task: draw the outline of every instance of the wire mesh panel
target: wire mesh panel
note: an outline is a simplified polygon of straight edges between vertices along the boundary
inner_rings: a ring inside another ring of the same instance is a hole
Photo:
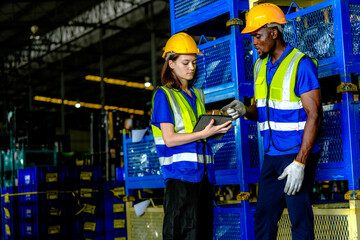
[[[231,63],[230,44],[230,39],[213,45],[205,48],[198,47],[204,53],[202,56],[198,56],[197,60],[198,72],[198,77],[195,87],[205,89],[232,82]]]
[[[214,211],[214,230],[213,239],[216,240],[228,240],[241,239],[241,229],[240,218],[241,218],[239,210],[241,208],[215,208]]]
[[[351,32],[352,40],[352,44],[353,54],[356,55],[360,55],[360,4],[349,4],[350,14]]]
[[[218,170],[232,169],[236,169],[236,146],[234,132],[234,128],[231,128],[228,133],[227,132],[221,140],[212,140],[214,139],[209,140],[209,144],[210,144],[214,155],[215,169]]]
[[[140,240],[159,239],[159,240],[163,239],[162,230],[164,214],[162,206],[156,208],[152,208],[148,207],[143,215],[137,217],[133,207],[127,208],[128,214],[127,213],[128,224],[128,240]]]
[[[348,219],[348,215],[345,213],[341,213],[337,214],[337,213],[332,214],[326,213],[327,209],[319,209],[314,211],[314,224],[315,240],[345,240],[349,239]],[[284,213],[278,223],[278,231],[277,240],[285,240],[292,239],[291,232],[291,224],[288,213]]]
[[[260,168],[259,149],[258,135],[257,128],[257,124],[253,122],[249,122],[248,127],[249,148],[250,156],[250,167],[253,168]]]
[[[243,40],[244,53],[245,67],[245,81],[249,82],[253,82],[254,81],[253,72],[254,66],[253,59],[253,55],[252,42],[251,38],[244,37]]]
[[[211,4],[218,1],[219,0],[174,0],[174,11],[175,19],[176,19],[183,16],[193,12]]]
[[[134,143],[129,143],[127,147],[128,175],[130,177],[138,177],[156,175],[160,175],[162,174],[154,140],[148,140],[150,141],[145,141]]]
[[[341,115],[340,108],[341,104],[337,104],[332,107],[324,107],[324,113],[321,131],[320,132],[319,142],[320,152],[320,158],[319,163],[335,163],[344,161],[343,154],[342,142],[341,121]]]
[[[290,20],[285,24],[284,31],[284,37],[286,41],[287,41],[309,56],[319,60],[335,56],[335,48],[334,25],[333,10],[332,6],[327,6],[327,7],[311,12]]]

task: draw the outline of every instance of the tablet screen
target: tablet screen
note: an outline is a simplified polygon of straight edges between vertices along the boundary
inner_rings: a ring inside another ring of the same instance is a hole
[[[202,130],[210,123],[211,119],[213,119],[215,120],[214,125],[220,125],[230,120],[232,120],[232,117],[230,116],[216,115],[201,115],[198,120],[194,128],[193,132],[197,132]],[[220,134],[216,134],[210,137],[210,138],[220,140],[225,135],[221,133]]]

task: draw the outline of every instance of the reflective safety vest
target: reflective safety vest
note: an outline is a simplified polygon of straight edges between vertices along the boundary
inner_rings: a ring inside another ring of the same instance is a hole
[[[174,179],[178,179],[191,182],[200,182],[204,174],[204,167],[206,162],[207,175],[210,183],[215,183],[214,162],[212,151],[207,142],[198,141],[174,147],[167,147],[163,139],[161,129],[153,125],[152,128],[157,151],[157,152],[165,181],[170,178]],[[177,133],[192,133],[195,125],[199,116],[206,113],[205,108],[205,103],[204,94],[201,89],[193,88],[196,98],[196,108],[197,116],[185,96],[178,90],[162,86],[161,89],[165,92],[174,117],[174,131]],[[152,103],[154,106],[154,98]],[[155,98],[156,93],[154,95]]]
[[[300,97],[296,96],[295,91],[297,72],[300,60],[306,55],[295,48],[282,60],[274,75],[269,87],[267,83],[267,68],[266,63],[268,62],[269,56],[264,59],[258,59],[255,65],[254,71],[255,87],[255,95],[256,103],[259,119],[259,129],[263,138],[264,148],[265,152],[269,151],[271,141],[272,145],[279,151],[286,152],[301,145],[304,128],[307,119],[307,115],[303,107]],[[312,59],[316,65],[317,61]]]

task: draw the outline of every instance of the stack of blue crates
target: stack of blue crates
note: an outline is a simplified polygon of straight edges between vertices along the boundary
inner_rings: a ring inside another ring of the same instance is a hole
[[[287,22],[284,29],[284,36],[286,40],[306,54],[317,59],[319,64],[318,73],[321,82],[323,77],[331,77],[334,79],[340,79],[339,83],[347,84],[354,83],[353,78],[359,76],[360,58],[359,44],[360,40],[360,0],[328,0],[312,6],[286,15]],[[359,182],[360,178],[360,167],[359,163],[360,159],[359,149],[360,129],[360,120],[359,116],[360,102],[354,97],[354,93],[343,91],[340,103],[330,104],[323,106],[324,116],[319,142],[321,155],[316,176],[316,181],[335,180],[347,180],[349,190],[359,190],[360,186]],[[330,78],[325,79],[329,81]]]
[[[59,167],[32,167],[18,170],[19,192],[21,194],[18,198],[19,202],[19,213],[20,219],[19,223],[20,229],[20,239],[32,240],[33,239],[64,239],[68,231],[67,216],[67,208],[65,191],[65,182],[67,175],[67,169]]]
[[[73,211],[75,215],[72,222],[73,239],[83,239],[104,240],[104,218],[103,189],[103,185],[101,177],[101,166],[81,166],[74,169],[71,174],[74,196],[73,207]]]
[[[123,197],[125,194],[125,181],[108,181],[104,183],[104,208],[105,216],[104,214],[105,224],[105,240],[126,240],[126,207],[123,201]]]
[[[1,217],[2,227],[2,238],[0,239],[7,240],[15,240],[19,239],[19,225],[18,200],[17,196],[11,194],[16,194],[18,191],[17,187],[2,187],[1,190],[1,209],[2,209],[1,213],[2,219]]]

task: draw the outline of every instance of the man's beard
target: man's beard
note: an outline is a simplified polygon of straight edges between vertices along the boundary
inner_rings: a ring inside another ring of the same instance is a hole
[[[263,53],[259,56],[261,59],[265,59],[266,58],[268,54],[267,53]]]

